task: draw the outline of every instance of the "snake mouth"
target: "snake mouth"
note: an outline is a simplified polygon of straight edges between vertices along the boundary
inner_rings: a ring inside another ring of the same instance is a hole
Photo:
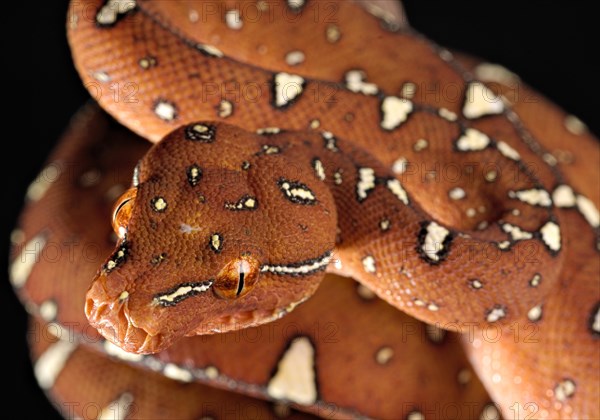
[[[113,297],[108,294],[104,285],[105,276],[101,275],[96,278],[87,294],[85,306],[85,313],[91,326],[97,329],[104,338],[126,351],[132,353],[147,354],[159,352],[168,345],[163,334],[158,333],[152,333],[137,324],[135,320],[130,316],[129,305],[129,296],[127,292],[122,292],[118,297]]]

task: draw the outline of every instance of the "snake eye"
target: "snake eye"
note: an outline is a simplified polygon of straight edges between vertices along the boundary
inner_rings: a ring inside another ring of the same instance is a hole
[[[129,221],[137,193],[137,188],[131,188],[121,195],[113,207],[112,225],[115,232],[120,239],[123,239],[127,231]]]
[[[224,299],[235,299],[245,295],[256,285],[259,275],[259,264],[257,260],[249,256],[243,256],[227,263],[216,278],[213,289],[218,296]]]

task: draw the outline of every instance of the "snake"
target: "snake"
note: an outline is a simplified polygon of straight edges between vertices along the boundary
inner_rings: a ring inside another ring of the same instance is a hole
[[[92,419],[108,410],[135,418],[137,410],[169,417],[226,417],[219,399],[274,415],[260,399],[275,402],[280,414],[337,417],[420,418],[534,415],[542,418],[598,416],[600,309],[598,276],[599,228],[597,179],[599,154],[597,141],[581,122],[539,96],[507,70],[439,47],[412,29],[404,19],[394,20],[382,9],[345,2],[182,2],[92,0],[71,5],[67,30],[75,64],[87,89],[113,120],[92,104],[80,112],[47,166],[27,192],[28,203],[14,241],[10,281],[36,321],[32,325],[47,342],[32,346],[38,383],[65,412]],[[73,384],[91,381],[80,366],[88,364],[119,378],[91,397]],[[205,405],[187,403],[180,383],[209,388]],[[65,407],[64,401],[101,400],[94,415],[82,404]],[[153,398],[167,390],[181,398],[181,405]],[[452,89],[455,95],[428,95],[428,85]],[[156,143],[150,150],[138,136]],[[578,145],[564,152],[566,139]],[[515,96],[515,85],[527,94]]]

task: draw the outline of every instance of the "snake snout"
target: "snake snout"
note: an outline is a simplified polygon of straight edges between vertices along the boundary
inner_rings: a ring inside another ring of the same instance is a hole
[[[129,304],[129,295],[127,291],[112,293],[106,288],[106,276],[102,274],[96,277],[87,293],[85,305],[85,313],[91,325],[97,329],[104,338],[128,352],[137,353],[154,353],[162,349],[163,337],[159,334],[151,334],[144,328],[140,327],[130,315]]]

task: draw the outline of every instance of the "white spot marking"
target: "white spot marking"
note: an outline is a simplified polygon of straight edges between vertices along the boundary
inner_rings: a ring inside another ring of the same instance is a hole
[[[103,344],[104,351],[110,356],[117,358],[124,361],[131,362],[138,362],[142,360],[144,356],[140,354],[132,353],[128,352],[124,350],[107,340]]]
[[[535,274],[529,282],[529,285],[532,287],[536,287],[541,283],[541,279],[542,279],[540,274]]]
[[[196,44],[196,48],[201,51],[210,56],[218,58],[222,58],[224,56],[223,52],[216,47],[212,45],[204,44]]]
[[[307,337],[298,337],[293,340],[289,348],[278,363],[277,372],[268,383],[267,390],[268,395],[273,398],[287,400],[304,405],[309,405],[314,403],[317,397],[315,372],[314,371],[314,348]]]
[[[394,352],[392,348],[387,346],[380,348],[377,352],[375,356],[376,362],[381,365],[384,365],[388,363],[392,358],[394,354]]]
[[[488,136],[480,131],[472,128],[467,128],[464,133],[456,142],[456,146],[459,151],[478,151],[483,150],[489,146],[490,140]]]
[[[418,411],[412,411],[407,415],[406,420],[425,420],[425,418],[424,414]]]
[[[533,206],[538,205],[544,207],[550,207],[552,204],[552,200],[547,190],[541,189],[537,189],[532,189],[516,191],[509,191],[508,194],[509,197],[515,199],[515,198],[521,201]]]
[[[397,197],[400,201],[407,205],[409,204],[409,200],[408,195],[406,191],[403,187],[401,183],[398,179],[389,179],[386,183],[387,188],[391,191],[393,195]]]
[[[580,119],[573,115],[569,115],[564,119],[565,128],[571,133],[575,135],[580,135],[585,134],[587,130],[587,126]]]
[[[43,320],[49,322],[55,320],[57,313],[58,308],[56,303],[52,300],[46,300],[40,305],[39,310],[40,315]]]
[[[467,86],[465,103],[463,109],[463,113],[465,117],[471,119],[478,118],[485,115],[493,115],[502,113],[504,110],[504,104],[500,98],[481,82],[472,82]]]
[[[326,176],[324,168],[322,163],[320,159],[315,159],[313,162],[313,167],[315,171],[317,178],[323,181],[326,179]]]
[[[560,250],[561,246],[561,235],[560,228],[555,222],[549,221],[540,229],[540,234],[541,232],[543,242],[547,245],[549,249],[556,252]]]
[[[285,59],[286,63],[290,66],[295,66],[300,64],[304,62],[305,60],[305,56],[303,52],[298,50],[293,50],[295,51],[291,51],[286,54]]]
[[[520,154],[514,149],[506,143],[503,141],[499,141],[497,144],[497,148],[503,156],[516,161],[520,160]]]
[[[460,200],[466,197],[466,193],[463,188],[458,187],[456,187],[449,190],[448,194],[450,199],[455,200]]]
[[[452,61],[454,58],[453,54],[448,50],[446,49],[442,49],[439,51],[439,55],[441,59],[447,62]]]
[[[164,376],[168,377],[168,378],[183,382],[192,382],[193,376],[191,372],[176,365],[172,363],[167,363],[164,367],[163,372]]]
[[[510,241],[503,241],[496,244],[499,249],[504,250],[508,249],[510,246]]]
[[[54,384],[58,376],[64,367],[70,356],[76,347],[75,343],[61,340],[53,344],[39,357],[34,366],[34,373],[40,387],[45,390],[49,390]]]
[[[380,230],[384,232],[390,229],[391,223],[389,219],[382,219],[379,223]]]
[[[413,109],[413,105],[410,100],[393,96],[385,97],[381,105],[381,109],[383,116],[382,120],[380,124],[383,129],[390,131],[395,129],[407,120],[408,116]]]
[[[26,193],[26,198],[31,201],[35,202],[40,200],[45,194],[53,183],[58,179],[61,173],[61,170],[58,164],[54,163],[56,164],[51,164],[42,170],[38,176],[35,179],[29,186]]]
[[[487,182],[493,182],[497,179],[498,173],[496,170],[491,170],[485,173],[484,177]]]
[[[541,319],[543,311],[542,304],[535,306],[528,311],[528,315],[527,316],[530,321],[535,322],[539,321]]]
[[[304,6],[305,2],[305,0],[287,0],[287,3],[290,8],[294,10],[298,10]]]
[[[274,80],[275,86],[275,106],[279,108],[283,107],[287,105],[301,94],[303,90],[304,80],[301,76],[281,72],[276,74]]]
[[[195,286],[188,285],[179,287],[175,292],[157,297],[156,300],[170,303],[174,302],[177,298],[184,297],[192,293],[199,293],[207,291],[212,285],[212,281],[208,281],[208,282]]]
[[[506,312],[504,307],[500,306],[497,306],[493,308],[487,313],[486,320],[491,323],[496,322],[502,319],[506,316]]]
[[[231,9],[233,10],[228,10],[225,15],[225,20],[226,24],[230,29],[235,30],[240,30],[243,26],[243,22],[241,18],[240,11],[237,9]]]
[[[219,375],[219,373],[218,369],[214,366],[207,366],[204,370],[206,377],[212,380],[216,379]]]
[[[232,115],[233,113],[233,103],[228,100],[221,100],[218,107],[218,116],[222,118],[226,118]]]
[[[109,0],[99,11],[96,16],[96,21],[101,25],[111,25],[115,23],[117,19],[118,15],[127,13],[128,12],[136,7],[136,1],[132,0]]]
[[[98,81],[102,83],[106,83],[111,81],[111,78],[106,72],[102,71],[97,71],[93,73],[92,72],[92,77]]]
[[[465,212],[467,216],[467,217],[472,218],[476,215],[476,210],[473,208],[468,208]]]
[[[188,13],[188,18],[191,23],[194,23],[198,22],[199,18],[199,13],[194,9],[190,9]]]
[[[20,229],[16,228],[11,232],[10,239],[12,244],[15,245],[19,245],[24,242],[25,238],[25,233]]]
[[[403,157],[400,157],[393,163],[392,170],[395,174],[399,175],[404,173],[407,169],[408,163],[407,159]]]
[[[374,169],[370,168],[359,168],[359,179],[357,185],[357,192],[358,200],[361,201],[365,200],[370,192],[375,188],[375,184],[376,178]]]
[[[351,91],[357,93],[361,93],[365,95],[376,95],[379,90],[376,84],[366,82],[366,73],[361,70],[351,70],[346,73],[345,76],[346,87]]]
[[[552,166],[556,166],[558,162],[557,158],[553,155],[550,153],[545,153],[542,155],[542,159],[549,165]]]
[[[154,110],[155,114],[161,119],[168,122],[172,121],[176,118],[177,112],[175,107],[171,103],[164,101],[160,101],[155,105]]]
[[[483,286],[482,282],[478,279],[471,279],[469,283],[472,288],[478,290],[482,288]]]
[[[376,264],[375,260],[373,256],[370,255],[363,258],[362,261],[363,266],[364,270],[368,273],[375,273],[376,271]]]
[[[326,38],[329,43],[336,43],[341,37],[341,33],[339,27],[333,24],[331,24],[327,26],[326,31]]]
[[[97,419],[100,420],[125,420],[132,406],[134,399],[131,393],[122,393],[117,400],[113,401],[103,408],[100,414]]]
[[[416,88],[417,88],[415,84],[410,82],[407,82],[402,86],[400,95],[405,98],[408,99],[412,99],[414,96],[416,92]]]
[[[532,233],[523,230],[517,226],[510,224],[506,223],[502,225],[502,230],[510,235],[512,240],[515,241],[524,240],[533,238]]]
[[[433,312],[437,312],[439,310],[439,306],[435,303],[432,302],[427,305],[427,309]]]
[[[599,306],[595,314],[594,313],[594,317],[592,325],[592,330],[597,333],[600,334],[600,308]]]
[[[277,127],[263,127],[265,128],[258,129],[257,128],[256,133],[260,135],[265,135],[276,134],[281,132],[281,129]]]
[[[26,243],[17,257],[12,261],[10,268],[10,280],[13,287],[20,288],[24,286],[35,264],[40,261],[40,256],[46,244],[46,238],[43,234],[39,234]]]
[[[200,229],[202,228],[198,227],[192,226],[186,223],[181,223],[180,226],[180,232],[187,234],[202,230]]]
[[[310,202],[314,202],[316,199],[312,191],[306,188],[298,187],[293,187],[287,182],[281,183],[281,188],[288,197],[293,198],[298,198],[298,199]]]
[[[270,272],[280,274],[308,274],[312,272],[320,270],[328,265],[332,258],[331,252],[327,252],[321,257],[307,264],[299,266],[289,265],[290,266],[282,265],[270,265],[266,264],[261,267],[260,272]]]
[[[479,79],[486,82],[495,82],[503,84],[510,86],[519,81],[519,77],[518,76],[501,65],[489,63],[482,63],[477,66],[474,70],[475,76]]]
[[[552,195],[552,200],[556,207],[565,208],[572,207],[576,205],[576,197],[571,187],[567,185],[558,185],[555,189]]]
[[[447,120],[453,122],[457,120],[458,118],[457,114],[451,111],[446,108],[440,108],[438,111],[438,115],[443,118]]]
[[[336,141],[338,141],[336,139],[331,132],[325,131],[321,133],[322,136],[325,141],[325,148],[333,152],[338,152],[339,150],[337,147]]]
[[[213,250],[220,251],[221,249],[222,242],[221,241],[221,236],[218,234],[213,234],[211,237],[211,245],[213,249]]]
[[[444,242],[450,233],[449,230],[435,222],[431,222],[427,225],[426,232],[427,232],[423,243],[421,247],[422,251],[425,253],[426,257],[433,261],[439,261],[439,254],[444,250]]]
[[[160,212],[164,211],[165,210],[167,206],[167,202],[161,197],[159,197],[152,201],[152,205],[155,211]]]
[[[336,185],[340,185],[343,183],[342,172],[343,171],[339,170],[334,173],[334,182]]]
[[[554,390],[554,394],[556,399],[561,402],[565,401],[573,396],[576,390],[576,386],[574,382],[570,379],[565,379],[557,384]]]
[[[578,209],[587,221],[592,227],[596,228],[600,226],[600,215],[598,210],[592,201],[586,197],[582,195],[577,195],[577,205]]]
[[[413,147],[413,149],[417,152],[419,152],[427,148],[429,144],[427,140],[423,139],[418,139],[415,143]]]

